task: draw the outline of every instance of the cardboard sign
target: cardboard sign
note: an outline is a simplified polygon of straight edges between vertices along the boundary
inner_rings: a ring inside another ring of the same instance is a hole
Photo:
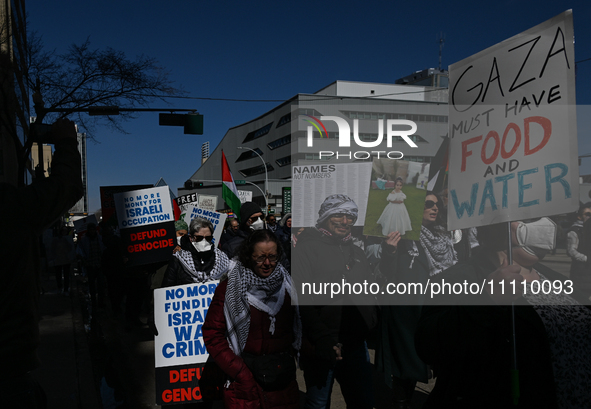
[[[207,195],[199,194],[198,196],[198,200],[197,207],[201,208],[206,210],[215,211],[217,207],[217,196],[213,195]]]
[[[240,202],[242,203],[248,202],[252,201],[253,193],[254,192],[250,191],[238,190]]]
[[[223,231],[223,227],[228,216],[227,214],[221,213],[215,211],[204,209],[191,205],[186,205],[185,213],[181,214],[181,219],[185,221],[189,227],[192,219],[196,217],[200,217],[210,221],[214,225],[213,239],[212,243],[215,247],[219,241],[219,240]]]
[[[92,223],[96,225],[98,225],[95,214],[91,214],[86,217],[73,221],[74,227],[76,231],[76,232],[80,237],[86,232],[88,224]]]
[[[571,212],[578,208],[578,178],[573,29],[571,12],[567,11],[556,17],[464,60],[450,66],[450,104],[449,127],[450,145],[448,215],[448,228],[456,229]]]
[[[179,207],[181,213],[184,213],[189,205],[197,205],[199,195],[196,193],[192,193],[181,196],[180,196],[174,199]]]
[[[156,403],[160,405],[196,402],[202,400],[202,395],[199,383],[204,365],[209,355],[205,347],[201,330],[210,304],[219,281],[206,282],[158,289],[154,290],[154,308],[155,324],[159,334],[155,338]]]

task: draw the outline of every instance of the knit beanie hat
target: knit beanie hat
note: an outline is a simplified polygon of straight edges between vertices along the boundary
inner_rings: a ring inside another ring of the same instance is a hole
[[[175,231],[184,230],[188,231],[188,226],[186,222],[182,220],[179,220],[175,221]]]
[[[331,216],[337,214],[344,214],[352,217],[355,223],[358,217],[358,208],[354,201],[348,196],[340,194],[333,194],[335,195],[328,196],[322,204],[318,213],[319,215],[316,226],[320,225]]]
[[[256,213],[262,213],[261,207],[252,202],[246,202],[241,205],[240,212],[240,221],[241,225],[245,224],[252,215]]]

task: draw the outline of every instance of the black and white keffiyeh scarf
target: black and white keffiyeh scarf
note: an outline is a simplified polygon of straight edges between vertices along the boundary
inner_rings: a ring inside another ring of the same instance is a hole
[[[437,231],[434,232],[421,225],[420,242],[427,256],[429,263],[429,267],[430,276],[433,276],[450,267],[457,263],[457,255],[450,237],[443,232]]]
[[[231,263],[226,254],[217,248],[214,248],[214,255],[215,259],[213,267],[210,272],[200,271],[197,269],[191,252],[186,250],[181,250],[173,254],[179,261],[184,270],[190,274],[193,278],[194,282],[198,283],[220,279],[229,269]]]
[[[297,295],[290,276],[285,268],[280,263],[270,276],[264,279],[259,277],[251,270],[245,267],[238,261],[228,274],[228,282],[224,307],[224,315],[226,320],[228,341],[231,349],[237,356],[241,355],[247,340],[250,327],[250,305],[263,312],[268,313],[271,323],[269,331],[273,334],[275,330],[275,317],[283,305],[286,291],[291,295],[293,305],[295,305],[293,330],[295,339],[292,345],[297,350],[301,349],[302,331],[301,321],[297,304]]]

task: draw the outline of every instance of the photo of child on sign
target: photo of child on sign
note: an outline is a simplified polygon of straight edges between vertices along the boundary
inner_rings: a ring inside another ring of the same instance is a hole
[[[387,236],[390,232],[397,231],[407,239],[418,239],[419,237],[426,185],[425,181],[429,171],[428,164],[397,160],[381,159],[375,158],[372,165],[372,175],[368,198],[368,203],[363,234],[382,237]]]

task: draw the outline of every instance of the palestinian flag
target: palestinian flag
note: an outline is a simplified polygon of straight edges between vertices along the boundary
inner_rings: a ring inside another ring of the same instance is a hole
[[[223,183],[222,188],[222,195],[223,199],[235,214],[240,214],[240,210],[241,204],[237,190],[224,153],[222,152],[222,179]]]

